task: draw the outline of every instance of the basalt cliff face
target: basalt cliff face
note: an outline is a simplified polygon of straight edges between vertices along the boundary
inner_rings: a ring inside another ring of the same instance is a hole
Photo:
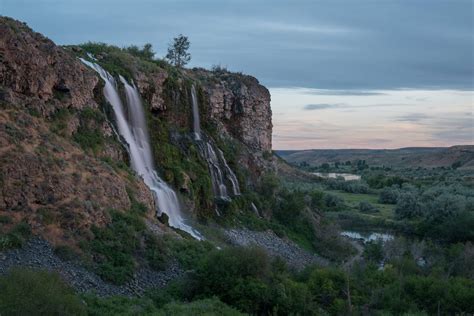
[[[100,85],[98,77],[69,53],[40,34],[33,32],[26,25],[8,18],[0,18],[0,194],[0,215],[12,219],[12,225],[20,221],[27,221],[34,231],[56,243],[76,238],[76,234],[86,233],[92,225],[101,226],[109,221],[107,209],[129,210],[134,200],[143,203],[151,210],[155,207],[152,196],[141,180],[115,165],[127,162],[124,150],[113,134],[111,125],[104,118],[98,104],[97,89]],[[104,161],[115,161],[112,166]]]
[[[91,225],[104,225],[110,221],[107,209],[127,210],[139,202],[147,207],[149,220],[154,221],[156,207],[151,192],[141,179],[130,169],[127,151],[122,138],[117,134],[110,108],[102,93],[104,83],[96,73],[81,62],[78,57],[94,56],[94,60],[115,76],[121,75],[136,85],[144,102],[154,159],[158,172],[181,196],[185,211],[198,216],[211,216],[215,207],[211,189],[208,165],[196,149],[197,145],[192,136],[193,118],[191,104],[191,87],[196,86],[203,133],[223,154],[239,179],[241,191],[250,189],[257,184],[260,176],[274,167],[271,155],[271,135],[272,129],[269,91],[253,77],[225,72],[212,72],[200,69],[178,70],[162,62],[142,60],[117,48],[87,44],[82,46],[60,47],[22,23],[6,17],[0,17],[0,215],[12,218],[14,222],[27,221],[33,230],[53,242],[58,243],[88,232]]]
[[[272,144],[272,114],[270,106],[270,94],[267,88],[259,84],[257,78],[241,74],[230,73],[223,71],[209,72],[204,70],[196,69],[194,75],[203,85],[209,105],[208,119],[216,122],[219,132],[239,141],[245,145],[246,155],[241,156],[241,163],[250,170],[254,181],[260,176],[262,172],[273,168],[273,161],[267,158],[271,156]]]

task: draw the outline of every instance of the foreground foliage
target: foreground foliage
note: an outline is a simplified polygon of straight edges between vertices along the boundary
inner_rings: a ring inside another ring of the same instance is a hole
[[[230,248],[212,252],[201,261],[194,272],[185,279],[173,283],[163,290],[152,291],[149,295],[157,306],[163,306],[170,301],[191,301],[208,297],[216,297],[225,303],[247,313],[261,315],[319,315],[327,313],[333,315],[347,314],[352,312],[361,314],[364,310],[374,312],[385,312],[390,314],[419,313],[435,314],[439,308],[442,314],[452,314],[473,311],[474,289],[474,282],[462,276],[441,276],[439,268],[423,269],[419,267],[411,256],[405,255],[392,259],[382,271],[378,268],[376,255],[366,262],[362,262],[350,269],[312,267],[300,273],[291,272],[281,260],[273,260],[257,249],[239,248]]]
[[[65,285],[58,274],[44,271],[36,271],[18,268],[10,271],[7,275],[0,277],[0,315],[86,315],[86,309],[79,298],[72,289]]]

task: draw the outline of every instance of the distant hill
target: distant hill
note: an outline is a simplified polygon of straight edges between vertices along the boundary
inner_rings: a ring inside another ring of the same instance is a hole
[[[395,149],[385,149],[381,150],[365,149],[325,149],[303,150],[277,150],[276,152],[280,157],[293,164],[298,164],[305,162],[312,166],[320,165],[324,163],[328,163],[364,160],[371,166],[412,167],[423,167],[430,168],[451,166],[456,163],[460,166],[459,169],[470,169],[474,170],[474,145],[461,145],[449,147],[414,147]]]

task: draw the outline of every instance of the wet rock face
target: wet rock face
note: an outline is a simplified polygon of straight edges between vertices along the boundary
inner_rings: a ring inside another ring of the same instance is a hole
[[[165,111],[167,108],[164,100],[162,95],[164,82],[168,78],[168,74],[163,70],[161,71],[156,71],[152,73],[147,76],[139,72],[135,74],[136,85],[145,101],[149,104],[151,111]]]
[[[0,84],[1,88],[0,101],[27,106],[44,116],[48,116],[59,107],[68,107],[80,109],[86,106],[97,107],[93,93],[94,88],[98,81],[97,76],[74,57],[65,50],[56,46],[53,42],[42,35],[34,32],[22,23],[6,17],[0,17]]]

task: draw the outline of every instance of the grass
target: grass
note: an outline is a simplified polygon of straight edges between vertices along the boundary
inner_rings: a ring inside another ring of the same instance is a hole
[[[343,229],[372,230],[380,230],[384,229],[397,230],[405,230],[403,223],[395,219],[395,215],[394,211],[395,205],[378,203],[378,193],[350,193],[339,190],[324,190],[324,194],[330,194],[343,200],[345,205],[340,211],[328,211],[324,213],[328,220],[336,222]],[[360,203],[366,201],[375,207],[379,211],[372,213],[365,213],[360,211],[359,207]]]
[[[378,194],[361,194],[349,193],[341,191],[331,190],[326,191],[327,192],[342,198],[345,202],[347,206],[347,211],[351,211],[359,213],[362,215],[374,218],[379,218],[387,220],[394,220],[394,205],[382,204],[378,203]],[[369,202],[377,208],[379,212],[371,214],[364,214],[359,211],[359,203],[364,201]]]

